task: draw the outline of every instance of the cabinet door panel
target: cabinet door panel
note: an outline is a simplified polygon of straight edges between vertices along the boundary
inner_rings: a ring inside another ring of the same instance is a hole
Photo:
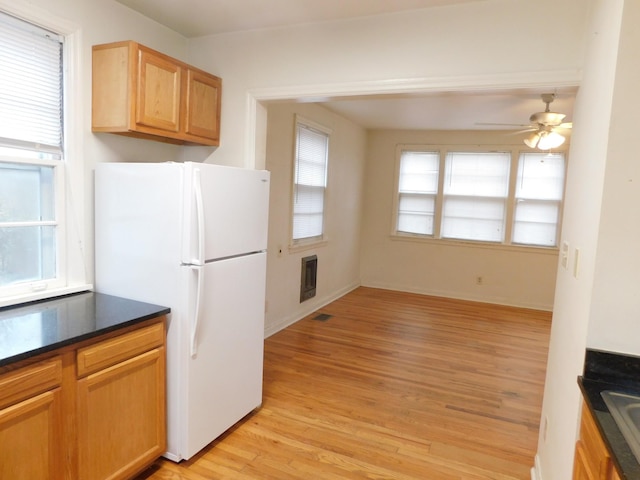
[[[78,385],[78,432],[79,454],[79,477],[84,480],[129,478],[164,452],[166,447],[164,378],[165,374],[164,347],[148,352],[79,380]]]
[[[142,125],[172,132],[179,132],[179,121],[181,74],[182,70],[179,65],[145,50],[141,49],[139,53],[139,69],[137,93],[136,123]]]
[[[4,409],[0,411],[0,478],[15,480],[60,479],[64,477],[62,469],[62,460],[64,456],[64,444],[61,440],[61,402],[60,389],[57,388]]]
[[[221,79],[210,75],[206,75],[196,71],[189,70],[187,74],[187,85],[186,114],[185,129],[187,134],[215,140],[219,139]]]

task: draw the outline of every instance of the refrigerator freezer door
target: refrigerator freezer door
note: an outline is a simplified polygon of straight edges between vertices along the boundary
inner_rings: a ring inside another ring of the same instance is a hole
[[[251,411],[262,403],[262,389],[266,252],[254,254],[212,262],[204,266],[204,285],[202,315],[199,321],[195,338],[196,355],[188,360],[186,407],[188,414],[185,439],[187,445],[182,450],[182,457],[188,459]]]
[[[172,307],[178,297],[180,282],[178,275],[180,262],[183,185],[182,164],[155,164],[103,163],[96,166],[95,181],[95,262],[97,291]]]
[[[252,170],[208,164],[186,162],[185,167],[185,192],[191,192],[186,200],[185,221],[182,261],[186,264],[201,264],[207,261],[266,250],[268,221],[269,172],[261,170]],[[201,251],[204,259],[198,258]],[[202,205],[202,212],[197,208]],[[204,241],[204,247],[199,243]]]

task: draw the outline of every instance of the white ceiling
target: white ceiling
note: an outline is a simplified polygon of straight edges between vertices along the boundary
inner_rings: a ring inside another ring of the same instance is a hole
[[[532,113],[544,111],[545,105],[541,100],[540,91],[522,89],[484,92],[460,92],[450,93],[444,92],[416,95],[398,95],[367,97],[333,100],[323,103],[326,107],[366,128],[377,129],[430,130],[520,130],[529,125],[529,118]],[[556,97],[550,109],[567,115],[565,120],[570,122],[577,88],[552,89],[549,93],[556,93]],[[481,125],[484,123],[508,124],[506,125]]]
[[[219,33],[278,27],[339,20],[385,14],[402,11],[485,1],[487,0],[116,0],[120,3],[127,6],[189,38]]]
[[[545,109],[540,97],[541,93],[553,92],[557,94],[551,110],[567,114],[566,122],[571,120],[576,88],[550,89],[543,91],[522,90],[469,92],[443,92],[415,95],[384,95],[334,99],[324,102],[325,106],[367,128],[390,129],[439,129],[443,130],[514,129],[519,127],[478,125],[478,123],[498,123],[526,125],[531,114]],[[349,19],[417,9],[440,7],[488,0],[116,0],[121,3],[189,38],[206,35]]]

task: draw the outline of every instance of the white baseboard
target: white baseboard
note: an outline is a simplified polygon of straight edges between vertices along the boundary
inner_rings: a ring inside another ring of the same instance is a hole
[[[542,480],[542,476],[541,472],[539,456],[536,453],[534,460],[534,466],[531,470],[531,480]]]
[[[383,283],[372,282],[368,283],[363,283],[362,286],[374,288],[420,294],[424,295],[485,303],[545,311],[552,311],[553,305],[535,303],[526,301],[516,302],[510,301],[502,297],[483,295],[477,295],[469,293],[463,294],[459,292],[455,292],[440,290],[430,290],[404,285],[398,285]]]
[[[276,323],[265,328],[265,338],[266,338],[293,324],[321,308],[343,296],[359,287],[360,282],[347,286],[331,294],[321,298],[316,298],[311,302],[308,303],[304,309],[295,313],[295,314],[281,319]]]

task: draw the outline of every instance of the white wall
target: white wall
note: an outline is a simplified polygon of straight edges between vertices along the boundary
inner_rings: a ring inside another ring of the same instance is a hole
[[[272,95],[288,98],[340,93],[370,93],[374,91],[399,91],[413,89],[485,88],[520,85],[540,85],[555,86],[578,81],[583,54],[583,35],[590,0],[538,0],[534,2],[506,0],[489,0],[477,3],[442,7],[354,20],[306,25],[297,27],[224,34],[192,39],[189,44],[190,60],[223,78],[221,145],[216,153],[216,162],[251,166],[262,164],[262,160],[253,158],[252,142],[256,133],[251,131],[249,94],[261,97]]]
[[[0,9],[44,25],[64,23],[74,32],[78,48],[77,55],[74,59],[76,72],[65,72],[77,81],[67,99],[74,121],[67,135],[71,163],[74,167],[70,174],[72,180],[67,191],[72,204],[69,216],[70,233],[82,248],[82,258],[78,260],[77,270],[84,271],[89,282],[93,282],[93,173],[95,165],[100,162],[113,161],[176,161],[182,158],[183,147],[107,134],[92,134],[91,129],[91,45],[129,39],[134,40],[186,61],[187,47],[186,38],[111,0],[0,0]],[[200,156],[202,161],[213,152],[210,148]]]
[[[612,123],[610,128],[597,254],[595,261],[595,279],[592,296],[589,329],[587,342],[589,347],[640,355],[640,244],[640,162],[638,158],[637,128],[640,123],[640,65],[638,59],[640,3],[636,1],[625,1],[620,39],[612,108]]]
[[[634,336],[625,334],[628,327],[637,332],[637,324],[626,323],[637,307],[632,300],[637,256],[631,255],[638,232],[638,223],[618,216],[612,210],[632,211],[628,204],[639,199],[627,180],[635,180],[633,132],[617,124],[611,129],[611,146],[603,129],[610,114],[621,0],[495,0],[364,19],[206,37],[188,40],[111,0],[0,0],[0,7],[13,12],[61,18],[74,23],[80,31],[79,83],[73,96],[79,116],[76,152],[85,166],[84,179],[75,195],[88,275],[92,278],[93,212],[92,172],[97,161],[158,161],[208,158],[211,162],[234,165],[264,165],[264,158],[254,158],[254,140],[260,151],[264,151],[266,111],[253,109],[252,98],[294,98],[326,93],[340,94],[469,89],[576,84],[583,66],[584,32],[591,6],[595,5],[595,22],[589,30],[591,46],[576,107],[563,236],[572,246],[581,248],[580,276],[573,278],[570,271],[559,270],[542,419],[549,418],[547,438],[540,438],[538,453],[538,476],[546,480],[564,480],[570,477],[579,401],[575,378],[581,370],[589,316],[591,320],[590,342],[637,352]],[[126,39],[133,39],[223,77],[222,146],[218,149],[189,149],[112,135],[95,135],[90,132],[90,45]],[[614,109],[620,120],[637,122],[634,107],[639,104],[636,85],[628,85],[624,79],[634,80],[637,73],[632,61],[636,40],[633,25],[640,17],[638,6],[626,1],[624,46],[617,78]],[[602,233],[602,251],[597,251],[600,204],[607,147],[613,166],[607,173],[602,222],[617,236]],[[617,287],[628,294],[615,319],[590,302],[593,285],[594,299],[608,306],[618,305]],[[605,323],[615,334],[613,339],[600,334]],[[258,139],[254,132],[256,112],[259,117]],[[272,305],[272,319],[279,316],[276,305]],[[630,260],[630,269],[616,268]],[[593,281],[597,270],[604,282]],[[615,198],[619,189],[622,199]]]
[[[427,145],[508,145],[515,138],[502,132],[402,131],[376,131],[369,132],[368,140],[365,197],[365,216],[363,228],[361,271],[363,285],[433,295],[548,310],[552,309],[558,256],[556,249],[547,249],[478,245],[441,241],[422,241],[391,236],[395,190],[396,146],[400,144]],[[478,276],[484,277],[482,285],[475,284]],[[526,149],[519,138],[515,147]]]
[[[267,278],[267,306],[265,329],[267,336],[302,318],[327,303],[343,295],[360,284],[360,236],[363,205],[363,186],[365,159],[366,133],[364,129],[320,106],[300,103],[276,103],[268,106],[268,126],[266,167],[271,173]],[[329,142],[328,177],[325,210],[325,232],[328,242],[303,250],[289,248],[291,231],[291,199],[295,137],[295,114],[333,130]],[[301,258],[315,254],[318,258],[318,269],[316,297],[299,303]]]
[[[397,90],[409,87],[432,89],[455,83],[458,88],[482,83],[483,87],[512,85],[576,81],[581,59],[581,34],[586,15],[584,0],[540,0],[534,4],[509,0],[490,0],[486,2],[355,20],[215,36],[189,40],[112,0],[0,0],[0,7],[13,13],[61,19],[76,26],[80,46],[78,58],[78,83],[71,98],[78,120],[73,130],[75,154],[85,168],[79,186],[73,191],[75,224],[79,226],[79,240],[84,250],[83,266],[90,280],[93,276],[93,170],[96,163],[106,161],[160,161],[192,160],[251,167],[264,165],[265,113],[259,109],[259,128],[256,136],[250,93],[270,91],[309,95],[327,90],[353,93],[390,88]],[[107,134],[93,134],[90,130],[91,84],[91,45],[131,39],[222,76],[223,82],[222,144],[218,149],[199,147],[182,147]],[[539,36],[539,25],[545,25],[558,34]],[[520,45],[532,43],[537,44],[523,56]],[[253,143],[257,142],[262,158],[254,158]]]
[[[593,304],[592,299],[597,296],[594,280],[596,276],[596,259],[601,258],[598,233],[610,212],[601,211],[601,206],[605,168],[609,169],[607,156],[612,139],[608,138],[609,124],[613,121],[611,128],[612,133],[617,119],[611,119],[611,103],[613,94],[622,0],[599,0],[595,6],[589,32],[589,45],[582,83],[575,104],[570,163],[566,192],[562,240],[570,244],[569,269],[559,268],[558,273],[539,440],[535,474],[539,480],[565,480],[571,478],[573,455],[577,431],[581,397],[576,381],[583,368],[588,321]],[[578,276],[574,276],[576,248],[580,250]],[[618,335],[633,342],[633,337],[618,329]],[[611,285],[611,289],[625,288],[618,279]],[[637,102],[629,101],[638,95],[634,94],[624,99],[632,105]],[[636,292],[628,297],[627,301],[636,300]],[[623,205],[624,211],[635,211],[628,205]],[[629,18],[637,24],[639,15]],[[630,257],[625,261],[638,262]],[[621,267],[616,263],[613,268]]]

